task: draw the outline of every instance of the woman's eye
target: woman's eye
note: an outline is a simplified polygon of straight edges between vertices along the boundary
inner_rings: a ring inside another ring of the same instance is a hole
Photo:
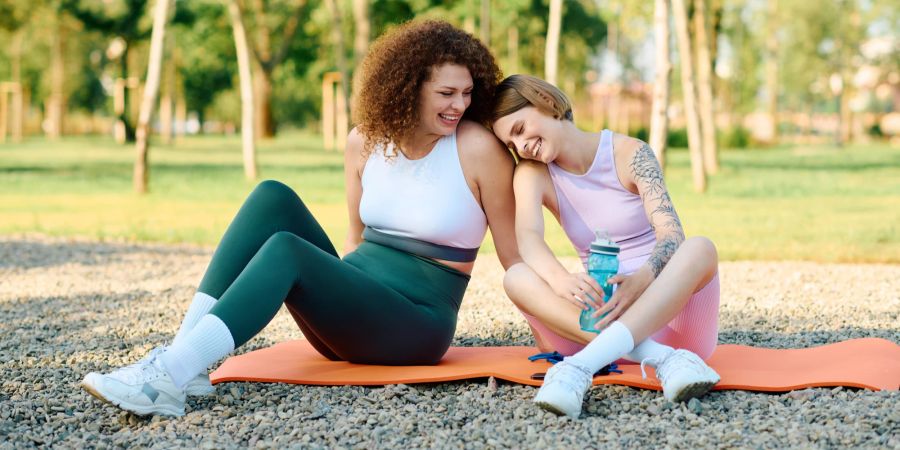
[[[452,94],[452,92],[441,92],[440,94],[444,96],[451,96]]]
[[[472,94],[472,92],[470,91],[468,92],[463,92],[463,95],[466,96],[471,96]]]

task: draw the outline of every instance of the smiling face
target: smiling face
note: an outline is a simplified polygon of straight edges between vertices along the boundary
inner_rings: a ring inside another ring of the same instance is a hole
[[[496,136],[523,159],[529,159],[547,163],[554,161],[559,155],[559,144],[562,140],[562,120],[555,119],[532,106],[528,106],[505,116],[498,118],[493,124],[493,130]]]
[[[423,83],[419,97],[420,129],[428,134],[449,135],[455,131],[465,111],[471,103],[471,98],[474,85],[472,77],[468,69],[464,66],[448,63],[433,68],[431,78]]]

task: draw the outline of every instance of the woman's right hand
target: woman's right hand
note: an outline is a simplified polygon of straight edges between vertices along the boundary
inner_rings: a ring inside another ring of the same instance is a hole
[[[604,294],[598,282],[588,274],[583,272],[579,273],[567,273],[563,275],[547,280],[554,292],[559,296],[573,303],[581,309],[585,310],[591,307],[598,309],[603,305],[603,301]]]

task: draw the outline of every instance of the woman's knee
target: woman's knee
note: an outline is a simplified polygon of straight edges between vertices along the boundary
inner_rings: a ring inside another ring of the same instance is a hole
[[[682,243],[681,247],[691,253],[691,259],[697,261],[702,261],[710,265],[708,267],[715,269],[718,263],[718,254],[714,243],[708,238],[701,236],[689,238]]]
[[[251,198],[255,201],[263,200],[275,207],[280,207],[283,205],[295,205],[302,202],[294,190],[285,184],[275,180],[265,180],[259,183],[251,194]]]
[[[519,307],[528,302],[529,297],[529,293],[534,292],[533,286],[537,282],[541,281],[539,276],[531,267],[524,263],[517,263],[507,269],[503,279],[503,285],[508,297]]]
[[[520,262],[509,267],[506,271],[503,278],[503,287],[508,296],[512,297],[519,291],[520,287],[527,279],[533,271],[524,263]]]

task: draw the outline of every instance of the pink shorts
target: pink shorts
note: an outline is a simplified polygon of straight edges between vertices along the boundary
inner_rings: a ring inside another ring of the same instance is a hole
[[[652,335],[653,340],[677,349],[686,349],[705,359],[711,356],[717,344],[718,334],[718,314],[720,294],[718,272],[702,289],[694,293],[682,311],[664,327]],[[553,346],[555,350],[564,355],[569,356],[581,350],[584,345],[561,336],[552,331],[535,317],[522,312],[533,328],[540,334],[544,341]]]

